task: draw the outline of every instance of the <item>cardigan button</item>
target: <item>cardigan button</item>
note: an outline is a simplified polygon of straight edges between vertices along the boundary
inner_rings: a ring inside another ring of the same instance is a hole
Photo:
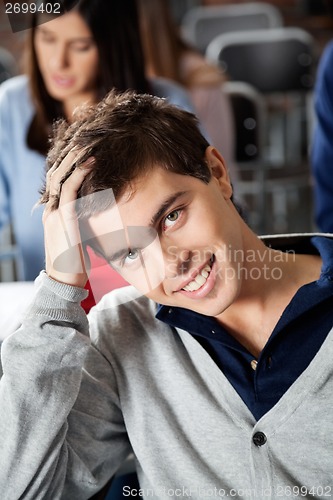
[[[262,432],[256,432],[253,436],[253,443],[258,447],[259,447],[265,444],[267,440],[267,439],[266,435]]]
[[[255,371],[257,367],[257,360],[253,359],[250,364],[251,364],[251,368]]]

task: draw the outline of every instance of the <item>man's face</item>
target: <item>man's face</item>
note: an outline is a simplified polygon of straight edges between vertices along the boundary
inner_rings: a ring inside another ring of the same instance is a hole
[[[125,193],[117,203],[115,208],[91,218],[90,229],[95,236],[104,255],[126,280],[156,302],[166,305],[182,307],[216,317],[231,304],[238,295],[240,288],[240,280],[237,276],[234,250],[242,249],[242,241],[240,219],[230,199],[231,189],[222,158],[213,148],[208,148],[206,155],[213,174],[208,185],[193,177],[168,172],[159,167],[154,168],[147,176],[136,181],[131,195]]]

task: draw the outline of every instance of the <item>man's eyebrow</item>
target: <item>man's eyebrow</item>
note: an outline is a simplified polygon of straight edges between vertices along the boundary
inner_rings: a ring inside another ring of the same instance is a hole
[[[127,247],[119,250],[107,256],[106,260],[109,262],[112,262],[120,260],[122,258],[129,253],[130,249],[130,248]]]
[[[108,262],[116,261],[124,257],[130,250],[129,246],[125,242],[126,237],[125,234],[125,229],[120,229],[113,232],[113,238],[117,241],[119,238],[122,242],[121,245],[113,251],[109,249],[110,251],[104,252],[97,238],[95,237],[87,241],[88,245],[92,248],[95,253],[104,259]],[[107,236],[109,237],[111,233],[108,233]]]
[[[117,261],[126,256],[131,249],[127,246],[121,248],[115,251],[110,253],[108,252],[106,253],[98,248],[96,248],[96,244],[93,248],[93,245],[90,245],[93,249],[95,253],[104,259],[105,261],[110,262]]]
[[[157,223],[161,217],[177,200],[179,198],[184,195],[187,191],[180,191],[176,193],[175,193],[170,196],[163,202],[155,213],[152,217],[150,222],[150,226],[155,227]]]

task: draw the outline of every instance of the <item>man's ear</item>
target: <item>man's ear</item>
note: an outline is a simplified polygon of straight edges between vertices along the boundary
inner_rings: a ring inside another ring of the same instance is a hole
[[[228,171],[223,157],[219,151],[213,146],[208,146],[205,152],[205,159],[208,166],[211,171],[213,179],[217,181],[222,191],[226,198],[230,198],[232,195],[232,188]]]

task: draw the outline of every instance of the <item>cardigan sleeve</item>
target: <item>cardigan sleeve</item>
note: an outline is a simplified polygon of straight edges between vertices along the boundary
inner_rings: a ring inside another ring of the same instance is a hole
[[[3,369],[3,375],[0,382],[0,496],[2,500],[21,498],[32,500],[49,498],[53,500],[61,499],[82,500],[89,498],[105,484],[128,454],[130,449],[116,390],[115,377],[109,361],[91,345],[87,317],[79,304],[86,294],[84,290],[53,281],[42,272],[36,282],[37,290],[35,298],[20,329],[5,340],[1,350]]]

